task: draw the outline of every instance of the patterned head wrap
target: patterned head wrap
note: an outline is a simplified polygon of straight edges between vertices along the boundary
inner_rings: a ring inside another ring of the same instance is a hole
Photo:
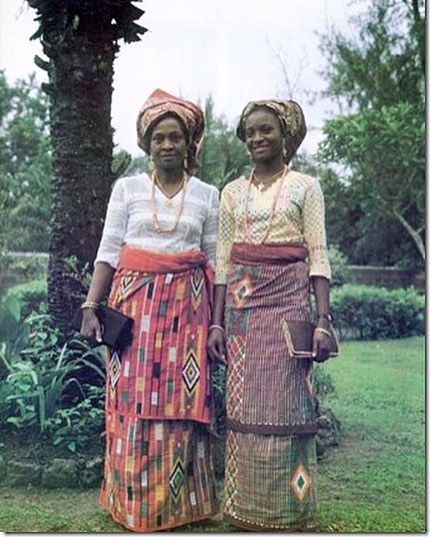
[[[202,110],[192,102],[184,100],[169,94],[157,88],[149,97],[143,105],[139,112],[137,119],[137,126],[138,144],[148,155],[150,151],[150,134],[153,126],[166,114],[173,114],[178,116],[186,130],[186,133],[189,140],[188,157],[194,160],[200,148],[204,129],[204,118]]]
[[[262,107],[269,109],[279,119],[284,140],[284,159],[287,164],[290,162],[303,140],[307,131],[303,112],[299,104],[291,100],[286,101],[270,100],[261,100],[259,101],[252,101],[247,104],[242,112],[236,131],[237,135],[241,141],[245,142],[246,138],[245,133],[245,129],[246,121],[251,113]]]

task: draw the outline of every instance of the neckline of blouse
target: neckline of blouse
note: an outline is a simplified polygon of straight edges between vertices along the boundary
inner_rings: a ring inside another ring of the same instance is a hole
[[[156,192],[160,194],[164,199],[170,202],[171,202],[177,198],[182,192],[185,187],[186,191],[185,195],[186,195],[193,181],[194,177],[195,176],[190,176],[187,181],[183,184],[182,188],[175,193],[173,197],[168,197],[159,186],[156,181],[155,184],[155,188]],[[148,173],[144,172],[143,175],[145,178],[147,182],[150,189],[152,188],[152,179]]]

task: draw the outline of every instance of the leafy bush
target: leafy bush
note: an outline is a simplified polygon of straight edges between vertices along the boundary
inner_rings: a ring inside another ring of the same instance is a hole
[[[39,253],[17,253],[9,252],[0,254],[0,270],[2,287],[5,288],[20,282],[24,282],[32,280],[44,278],[46,276],[48,264],[48,255]]]
[[[314,394],[316,398],[320,401],[325,399],[330,396],[335,396],[335,388],[332,379],[330,375],[324,368],[322,364],[315,363],[313,381]]]
[[[15,356],[19,355],[20,350],[23,349],[28,342],[29,332],[29,325],[21,322],[21,305],[19,300],[13,295],[8,297],[3,297],[0,301],[0,356],[8,360]],[[3,361],[0,359],[0,384],[7,374],[7,369]],[[0,393],[5,393],[4,388]]]
[[[328,254],[331,268],[332,276],[331,283],[332,287],[343,285],[347,281],[348,277],[348,269],[347,260],[346,256],[342,253],[338,247],[334,245],[330,245],[328,249]]]
[[[60,444],[73,451],[87,444],[97,429],[100,437],[104,400],[102,386],[105,378],[104,365],[104,351],[101,347],[94,349],[80,339],[73,339],[65,341],[61,333],[51,326],[49,315],[43,314],[31,314],[22,322],[21,317],[21,305],[16,295],[12,293],[0,303],[0,426],[9,424],[32,432],[36,431],[56,444]]]
[[[73,406],[57,409],[53,417],[47,421],[47,429],[52,436],[53,444],[67,447],[68,451],[75,452],[87,448],[93,443],[95,438],[101,439],[104,429],[104,415],[105,387],[90,386],[84,399]]]
[[[83,353],[74,348],[73,341],[59,345],[59,334],[54,328],[41,333],[37,332],[30,334],[32,338],[31,347],[23,349],[18,357],[8,360],[0,354],[0,358],[8,370],[6,381],[9,386],[9,393],[6,398],[7,403],[13,402],[12,414],[6,421],[19,427],[28,427],[37,426],[41,432],[47,430],[50,419],[54,417],[59,409],[64,408],[71,399],[83,400],[87,397],[85,385],[75,378],[76,372],[83,368],[89,368],[96,372],[100,378],[104,380],[104,372],[102,368],[102,357],[91,348]],[[91,354],[91,359],[86,358]],[[94,363],[97,358],[99,363]],[[38,351],[43,348],[43,352]]]
[[[422,334],[424,330],[424,297],[418,294],[414,288],[389,290],[381,287],[347,284],[332,291],[331,298],[331,307],[336,325],[342,338],[355,339],[377,339],[398,338]]]
[[[47,299],[47,283],[45,278],[43,278],[16,285],[8,289],[6,293],[6,297],[15,297],[20,302],[21,308],[21,315],[24,319],[32,312],[44,311]]]

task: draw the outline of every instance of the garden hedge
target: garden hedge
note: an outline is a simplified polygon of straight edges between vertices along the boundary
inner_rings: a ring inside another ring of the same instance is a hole
[[[395,338],[399,338],[423,334],[425,325],[424,316],[424,296],[418,294],[414,288],[389,290],[381,287],[346,284],[338,288],[333,289],[331,296],[331,310],[335,321],[334,323],[342,339],[350,339],[369,340]]]

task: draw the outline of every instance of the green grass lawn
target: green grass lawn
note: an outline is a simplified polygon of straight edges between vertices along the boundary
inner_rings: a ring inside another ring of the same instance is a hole
[[[425,532],[425,478],[424,426],[425,420],[424,384],[424,339],[418,337],[384,342],[350,342],[342,344],[342,355],[322,365],[332,377],[337,393],[328,403],[342,423],[343,436],[341,446],[328,451],[319,467],[318,497],[320,532]],[[0,531],[19,532],[115,532],[126,531],[97,507],[98,490],[79,492],[70,490],[50,491],[31,489],[6,489],[0,487]],[[179,528],[175,532],[228,532],[234,530],[219,517],[205,522]]]
[[[343,425],[343,439],[341,447],[330,451],[320,466],[319,487],[319,501],[320,525],[327,530],[350,532],[425,532],[425,417],[424,339],[418,337],[401,340],[366,342],[353,342],[342,345],[342,356],[323,365],[331,375],[338,395],[329,403]]]

